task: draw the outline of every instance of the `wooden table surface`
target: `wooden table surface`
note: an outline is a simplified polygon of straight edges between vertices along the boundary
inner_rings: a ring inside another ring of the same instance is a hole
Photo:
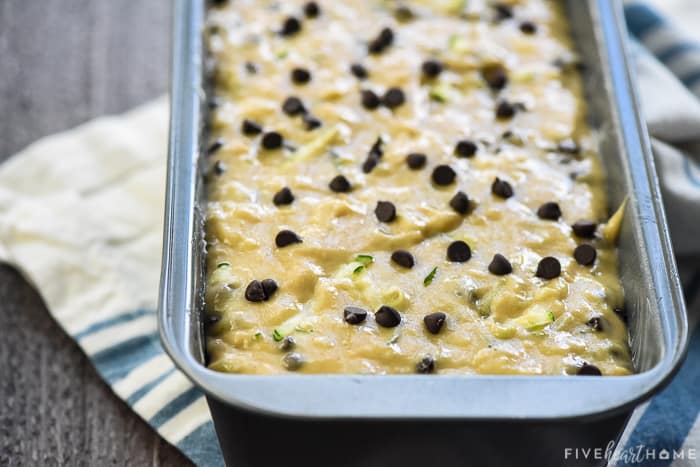
[[[119,113],[167,91],[171,0],[0,0],[0,162],[41,136],[67,129],[104,113]],[[189,465],[188,461],[174,448],[162,441],[154,431],[136,416],[112,393],[77,347],[51,318],[37,293],[12,268],[2,265],[0,269],[0,465],[140,466],[153,465]]]

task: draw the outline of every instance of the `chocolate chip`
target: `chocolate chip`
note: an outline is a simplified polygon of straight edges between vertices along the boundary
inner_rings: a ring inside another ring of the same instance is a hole
[[[446,318],[446,314],[442,312],[436,312],[426,315],[424,318],[424,323],[429,332],[433,334],[438,334],[442,328],[445,322]]]
[[[375,319],[378,325],[388,328],[392,328],[398,326],[401,321],[401,316],[398,311],[391,307],[386,305],[382,305],[375,313]]]
[[[393,221],[396,217],[396,209],[393,203],[386,201],[378,201],[378,202],[374,211],[376,216],[379,221],[387,223]]]
[[[248,61],[246,61],[244,66],[246,70],[249,74],[255,74],[258,72],[258,68],[256,64],[252,62]]]
[[[219,316],[206,314],[203,320],[203,324],[205,328],[210,328],[216,324],[220,321],[221,321],[221,317]]]
[[[562,141],[558,144],[557,148],[559,152],[567,154],[576,155],[580,153],[580,147],[573,139],[567,139]]]
[[[370,173],[378,164],[380,160],[383,155],[383,151],[382,147],[383,141],[379,136],[371,147],[367,157],[363,164],[362,169],[364,173]]]
[[[226,166],[222,161],[218,160],[217,160],[214,165],[213,167],[213,171],[215,175],[219,176],[223,174],[226,170]]]
[[[447,260],[454,262],[464,262],[468,261],[471,257],[471,250],[468,244],[463,241],[459,240],[453,242],[448,246],[447,251]]]
[[[578,264],[583,265],[589,265],[593,264],[597,256],[596,249],[592,245],[584,243],[576,247],[574,251],[573,255]]]
[[[295,347],[296,345],[296,341],[293,336],[286,336],[281,342],[279,346],[279,349],[283,351],[288,351]]]
[[[245,297],[248,301],[255,302],[261,302],[267,300],[267,295],[266,295],[261,282],[257,280],[253,280],[247,285],[245,292]]]
[[[529,21],[525,21],[520,24],[520,28],[521,32],[522,32],[529,35],[534,34],[537,32],[537,27],[533,22]]]
[[[507,72],[503,66],[499,64],[490,64],[481,69],[481,73],[482,77],[489,87],[490,88],[497,91],[506,87],[508,80]]]
[[[381,105],[381,100],[373,91],[369,90],[361,90],[361,102],[363,107],[368,110],[373,110],[377,108]]]
[[[304,123],[307,130],[311,131],[322,126],[322,122],[317,118],[307,113],[302,116],[302,119]]]
[[[416,372],[420,374],[426,374],[433,373],[435,368],[435,361],[432,356],[428,355],[418,362],[416,366]]]
[[[409,252],[405,250],[395,250],[391,256],[391,260],[400,266],[405,268],[410,269],[415,265],[415,261],[413,255]]]
[[[514,145],[522,146],[524,142],[522,136],[518,134],[517,134],[512,130],[506,130],[501,136],[503,140],[504,140]]]
[[[387,91],[382,98],[382,102],[387,108],[393,109],[400,106],[404,104],[405,100],[405,96],[403,91],[398,88],[394,87],[387,90]]]
[[[538,207],[537,214],[540,219],[547,220],[557,220],[563,215],[559,206],[556,202],[547,202]]]
[[[368,44],[368,49],[369,53],[373,54],[377,54],[381,53],[393,43],[394,37],[393,31],[387,27],[382,29],[378,36],[374,39]]]
[[[426,164],[427,160],[427,155],[420,153],[410,153],[406,158],[406,162],[408,166],[411,170],[418,170],[423,168]]]
[[[347,306],[344,310],[344,320],[349,324],[355,325],[364,322],[367,316],[368,312],[360,307],[352,306]]]
[[[402,22],[407,22],[413,20],[415,17],[415,15],[411,9],[405,5],[401,5],[394,10],[394,17],[397,21]]]
[[[295,352],[291,352],[286,354],[283,358],[283,364],[287,370],[291,371],[295,371],[299,369],[303,366],[304,362],[303,356],[299,353]]]
[[[513,16],[513,11],[511,6],[507,4],[503,3],[499,3],[492,5],[496,13],[496,20],[499,21],[512,18]]]
[[[628,323],[628,314],[626,308],[622,307],[615,307],[613,310],[620,318],[624,323]]]
[[[430,59],[423,62],[422,67],[421,67],[423,74],[430,78],[436,77],[442,72],[444,68],[443,64],[439,61],[434,59]]]
[[[345,176],[341,175],[337,175],[337,176],[333,178],[329,184],[329,188],[333,191],[339,193],[345,193],[351,191],[352,186]]]
[[[267,278],[269,279],[264,279],[261,284],[264,291],[266,297],[265,300],[269,300],[273,294],[277,291],[278,287],[278,284],[272,279]]]
[[[293,194],[289,187],[284,187],[276,193],[273,197],[273,203],[277,206],[290,205],[295,199]]]
[[[364,162],[363,161],[362,169],[364,173],[369,173],[378,165],[380,157],[378,155],[370,153]]]
[[[470,202],[468,197],[463,191],[459,191],[450,199],[449,206],[456,212],[463,215],[468,213],[470,208]]]
[[[495,254],[491,262],[488,267],[489,272],[495,275],[500,275],[498,276],[506,275],[511,273],[513,269],[511,264],[506,257],[500,254]]]
[[[262,126],[251,120],[245,119],[242,124],[241,129],[243,134],[250,136],[253,136],[259,134],[263,131]]]
[[[515,105],[505,100],[501,100],[497,105],[496,110],[496,117],[499,119],[508,119],[512,118],[515,114],[517,109]]]
[[[277,234],[275,239],[275,243],[278,248],[282,248],[296,243],[302,243],[302,239],[294,232],[290,230],[282,230]]]
[[[469,140],[460,140],[456,145],[454,151],[455,155],[459,157],[467,158],[472,157],[476,154],[478,148],[476,144]]]
[[[309,1],[311,2],[307,2],[304,6],[304,11],[305,15],[309,18],[315,18],[319,16],[320,14],[320,8],[317,2],[313,1]]]
[[[432,171],[432,179],[435,184],[439,186],[447,186],[453,183],[456,177],[456,173],[450,166],[446,165],[439,165]]]
[[[285,36],[291,36],[297,34],[301,29],[301,22],[297,18],[293,17],[286,18],[280,31],[280,35]]]
[[[491,189],[493,195],[506,199],[512,197],[514,193],[512,186],[506,181],[497,177],[492,184]]]
[[[584,220],[574,223],[572,226],[573,233],[577,236],[583,238],[594,238],[597,227],[597,225],[595,222]]]
[[[594,330],[597,331],[602,331],[604,327],[603,322],[603,318],[599,316],[598,316],[591,318],[586,324]]]
[[[294,83],[299,84],[303,84],[308,83],[311,79],[311,73],[307,69],[303,68],[294,68],[291,73],[291,78]]]
[[[536,276],[545,279],[552,279],[560,276],[561,272],[561,267],[560,263],[556,258],[552,257],[545,257],[540,260],[537,267]]]
[[[207,154],[209,155],[213,154],[222,148],[224,144],[223,140],[219,139],[217,139],[209,146],[207,150]]]
[[[365,80],[368,76],[368,72],[366,68],[362,65],[357,63],[355,63],[351,65],[350,70],[353,75],[357,78],[361,80]]]
[[[602,373],[598,367],[594,365],[586,363],[585,363],[578,369],[577,373],[578,375],[589,376],[600,376],[603,374]]]
[[[266,132],[263,136],[261,142],[262,146],[266,149],[270,150],[279,149],[283,143],[283,139],[280,133],[272,131],[270,132]]]
[[[306,109],[302,101],[297,97],[292,96],[285,99],[283,104],[282,109],[286,114],[290,116],[294,116],[302,114],[306,112]]]

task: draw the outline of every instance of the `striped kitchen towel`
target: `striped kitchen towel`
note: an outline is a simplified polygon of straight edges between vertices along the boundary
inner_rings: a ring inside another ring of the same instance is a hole
[[[628,2],[625,7],[625,15],[632,41],[630,49],[638,70],[637,76],[642,104],[649,127],[655,159],[688,307],[691,330],[696,329],[700,312],[700,99],[700,45],[687,39],[661,15],[643,2]],[[637,465],[685,467],[700,466],[700,355],[700,330],[692,334],[687,360],[671,384],[653,399],[636,410],[621,439],[616,454],[616,465]],[[700,9],[700,3],[692,7]]]
[[[121,116],[98,119],[70,131],[43,139],[29,147],[0,166],[0,258],[16,266],[39,291],[54,318],[88,355],[99,373],[119,396],[166,439],[199,465],[223,465],[205,399],[175,367],[160,345],[155,311],[157,300],[161,251],[168,107],[166,98],[162,98]]]
[[[98,119],[74,130],[41,140],[0,166],[0,259],[15,265],[38,288],[54,318],[78,343],[113,390],[166,439],[199,465],[223,465],[205,399],[162,352],[157,334],[155,312],[159,277],[167,126],[167,102],[161,98],[123,116]],[[690,91],[700,93],[700,53],[694,45],[683,42],[661,18],[640,4],[627,5],[629,27],[640,45],[635,49],[644,108],[649,123],[667,209],[687,293],[695,317],[700,313],[698,259],[700,254],[700,190],[700,102]],[[636,448],[643,445],[648,465],[694,465],[699,461],[686,458],[673,460],[673,450],[699,448],[695,458],[700,458],[700,364],[700,336],[695,334],[688,359],[677,378],[666,390],[636,412],[617,452],[620,465],[639,465]]]

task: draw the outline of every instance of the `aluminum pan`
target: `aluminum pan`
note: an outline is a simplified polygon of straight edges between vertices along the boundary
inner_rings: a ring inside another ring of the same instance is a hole
[[[625,411],[662,388],[675,373],[685,353],[687,341],[687,319],[671,247],[646,128],[642,120],[624,47],[625,32],[620,3],[607,0],[567,0],[567,7],[577,45],[589,69],[586,84],[592,125],[601,131],[601,150],[608,174],[608,188],[611,208],[629,194],[630,198],[620,240],[620,270],[630,312],[630,341],[637,374],[629,376],[576,378],[561,376],[441,376],[399,375],[377,376],[343,375],[293,375],[275,376],[231,375],[210,371],[199,362],[203,361],[201,315],[204,248],[203,231],[204,207],[200,137],[204,113],[202,28],[204,19],[204,0],[176,0],[174,26],[171,129],[169,153],[159,319],[162,344],[180,369],[201,389],[224,404],[276,416],[335,419],[422,419],[523,420],[588,419]]]

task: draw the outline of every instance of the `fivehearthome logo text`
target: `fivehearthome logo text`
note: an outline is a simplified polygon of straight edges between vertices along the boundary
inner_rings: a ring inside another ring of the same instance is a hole
[[[625,464],[640,464],[648,461],[659,460],[696,460],[700,458],[698,455],[698,449],[693,447],[674,449],[669,449],[654,447],[650,447],[643,444],[624,448],[616,449],[615,442],[611,440],[606,447],[570,448],[564,448],[563,456],[565,460],[606,460],[610,462],[621,462]]]

